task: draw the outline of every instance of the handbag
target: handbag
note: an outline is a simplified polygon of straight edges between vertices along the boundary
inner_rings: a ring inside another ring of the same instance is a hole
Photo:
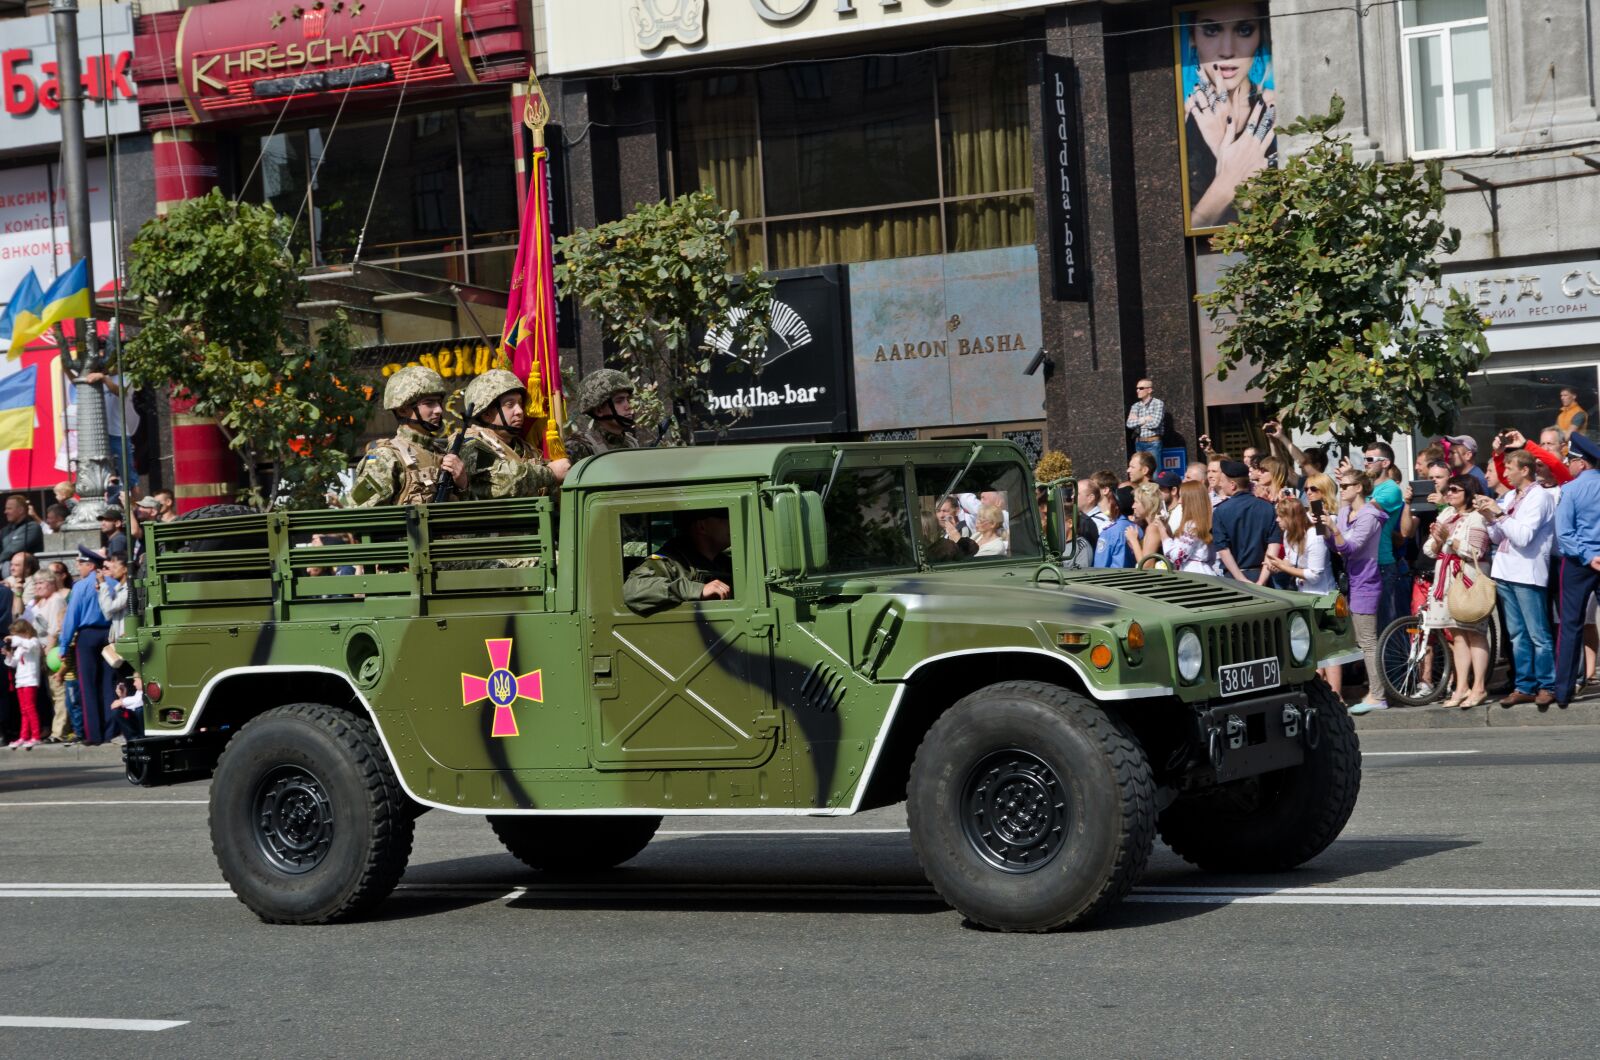
[[[1476,558],[1471,561],[1472,567],[1470,573],[1457,555],[1454,567],[1454,576],[1450,582],[1446,599],[1448,613],[1453,620],[1464,623],[1475,623],[1484,619],[1496,608],[1497,589],[1492,578],[1482,572]]]

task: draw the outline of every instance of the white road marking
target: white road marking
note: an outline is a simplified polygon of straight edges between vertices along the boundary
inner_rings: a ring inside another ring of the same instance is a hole
[[[1481,750],[1474,749],[1472,750],[1426,750],[1404,751],[1363,751],[1361,756],[1366,757],[1391,756],[1454,755],[1473,755],[1482,753]]]
[[[35,807],[104,806],[123,805],[208,805],[208,800],[198,799],[194,800],[174,799],[128,799],[124,800],[82,800],[36,801],[23,800],[0,802],[0,808]]]
[[[0,1015],[0,1027],[103,1030],[150,1032],[166,1030],[185,1025],[190,1021],[168,1020],[90,1018],[33,1017]]]
[[[1126,901],[1147,904],[1250,905],[1357,905],[1384,906],[1600,908],[1600,889],[1526,888],[1245,887],[1155,886],[1136,887]],[[915,884],[860,885],[827,883],[805,884],[771,883],[732,884],[663,882],[620,885],[505,885],[470,883],[430,883],[400,884],[395,895],[401,898],[445,897],[510,900],[526,896],[587,901],[613,899],[718,900],[750,895],[769,900],[852,900],[919,901],[936,899],[930,886]],[[0,884],[0,898],[230,898],[233,894],[226,883],[41,883],[33,884]]]

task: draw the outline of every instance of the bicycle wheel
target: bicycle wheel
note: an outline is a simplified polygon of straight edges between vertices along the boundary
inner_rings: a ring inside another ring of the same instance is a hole
[[[1420,615],[1397,618],[1379,635],[1378,658],[1387,697],[1392,701],[1409,706],[1422,706],[1439,700],[1449,685],[1452,663],[1450,650],[1442,630],[1426,628]]]

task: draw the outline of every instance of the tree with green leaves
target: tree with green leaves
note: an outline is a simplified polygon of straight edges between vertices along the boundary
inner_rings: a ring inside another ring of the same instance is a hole
[[[350,330],[342,314],[313,329],[289,315],[306,294],[300,275],[305,263],[288,249],[291,222],[268,206],[233,202],[215,190],[146,222],[129,250],[129,293],[139,301],[143,328],[123,349],[122,368],[132,386],[173,386],[175,393],[193,399],[195,414],[215,417],[230,447],[241,457],[249,477],[248,498],[258,504],[319,508],[349,462],[360,430],[370,411],[371,390],[357,382]],[[271,481],[263,481],[259,468],[271,464]]]
[[[1439,321],[1424,320],[1418,289],[1440,283],[1439,255],[1456,251],[1460,234],[1440,221],[1444,200],[1440,162],[1357,162],[1347,136],[1332,133],[1343,116],[1343,100],[1333,96],[1328,114],[1305,118],[1282,129],[1285,134],[1315,136],[1304,152],[1290,156],[1282,168],[1261,170],[1238,190],[1238,219],[1212,238],[1213,249],[1241,255],[1222,275],[1218,289],[1197,299],[1209,318],[1220,325],[1218,379],[1246,364],[1256,373],[1250,380],[1284,424],[1356,445],[1402,433],[1444,434],[1469,392],[1467,378],[1488,356],[1481,317],[1463,293],[1450,290]]]
[[[732,351],[761,350],[766,342],[772,283],[755,267],[740,276],[730,273],[738,212],[720,210],[708,189],[651,205],[640,204],[627,217],[580,231],[559,241],[556,280],[560,291],[598,318],[604,338],[616,354],[616,365],[641,386],[635,398],[636,418],[646,423],[665,408],[670,416],[668,438],[680,444],[692,444],[695,429],[725,425],[712,410],[710,379],[719,352],[703,338],[708,330],[717,329],[720,344]]]

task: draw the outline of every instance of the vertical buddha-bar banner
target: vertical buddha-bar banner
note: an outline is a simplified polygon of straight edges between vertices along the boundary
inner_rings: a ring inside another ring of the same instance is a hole
[[[529,385],[529,417],[540,416],[546,420],[542,449],[547,460],[565,457],[562,429],[563,415],[553,265],[548,156],[544,141],[544,129],[549,117],[549,107],[536,78],[530,74],[523,120],[532,131],[533,147],[527,195],[509,294],[501,350],[517,376]]]

